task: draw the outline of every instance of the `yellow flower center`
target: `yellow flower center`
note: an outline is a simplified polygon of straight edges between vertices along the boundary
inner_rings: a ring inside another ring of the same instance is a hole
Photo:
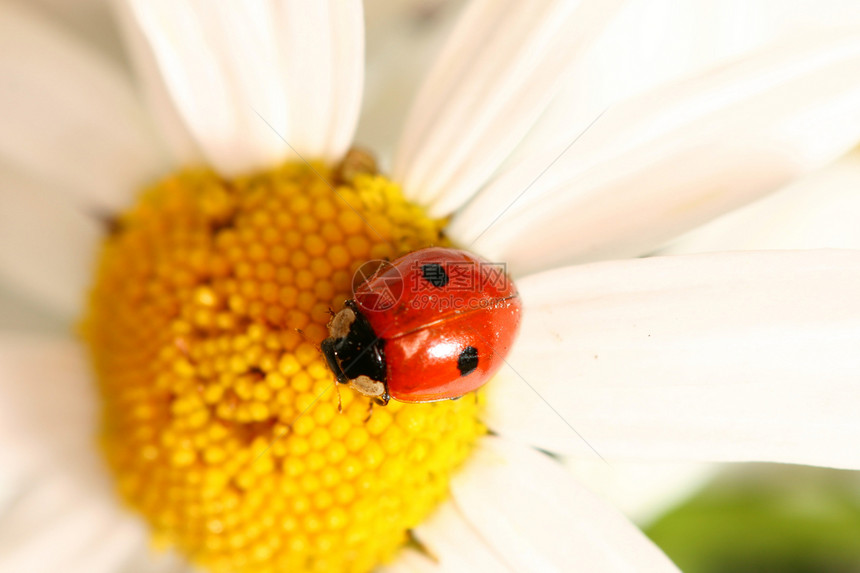
[[[331,313],[350,297],[353,271],[368,259],[391,258],[431,244],[445,244],[441,221],[428,219],[419,208],[404,201],[397,185],[376,174],[331,170],[322,165],[288,164],[269,173],[227,181],[208,171],[183,171],[148,189],[132,209],[118,217],[104,245],[84,327],[103,397],[103,444],[123,498],[148,519],[160,544],[176,546],[196,562],[217,571],[367,571],[388,560],[408,538],[408,531],[446,497],[449,477],[485,430],[478,420],[479,396],[472,394],[456,402],[410,405],[393,402],[370,411],[368,399],[346,388],[338,389],[318,350]]]

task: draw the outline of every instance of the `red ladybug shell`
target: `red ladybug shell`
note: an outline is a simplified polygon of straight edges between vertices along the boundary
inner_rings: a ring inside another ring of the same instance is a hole
[[[468,252],[447,248],[427,248],[410,253],[379,269],[355,294],[355,300],[376,334],[384,341],[388,394],[395,400],[406,402],[425,402],[456,398],[481,387],[503,364],[516,336],[520,324],[521,301],[514,285],[501,265],[493,264]],[[380,305],[379,292],[389,293],[397,301]]]

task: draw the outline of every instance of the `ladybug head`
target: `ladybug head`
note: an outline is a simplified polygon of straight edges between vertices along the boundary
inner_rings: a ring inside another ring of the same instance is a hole
[[[329,337],[322,342],[321,349],[329,367],[335,375],[338,383],[347,384],[362,394],[387,402],[388,396],[386,381],[386,367],[384,351],[384,340],[377,335],[354,301],[350,300],[345,303],[345,307],[332,318],[328,325]]]

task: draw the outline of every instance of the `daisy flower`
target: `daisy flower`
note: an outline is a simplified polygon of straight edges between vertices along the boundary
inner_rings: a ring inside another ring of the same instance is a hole
[[[674,565],[619,512],[583,487],[552,454],[612,460],[776,461],[858,468],[855,376],[858,369],[860,252],[850,250],[747,252],[641,258],[687,230],[752,201],[847,152],[860,136],[860,32],[840,30],[800,37],[627,99],[589,117],[550,110],[622,3],[600,1],[472,2],[465,10],[413,103],[388,176],[379,174],[368,155],[349,151],[359,114],[363,77],[363,19],[360,2],[201,3],[129,1],[117,8],[149,113],[145,113],[128,79],[94,53],[12,5],[0,11],[3,189],[0,195],[0,273],[11,285],[64,316],[77,318],[86,355],[75,341],[4,336],[0,345],[0,571],[181,571],[172,554],[152,564],[145,556],[147,536],[212,571],[458,571],[672,571]],[[339,399],[316,344],[325,337],[329,312],[349,297],[352,272],[367,259],[390,258],[432,244],[457,245],[509,266],[525,305],[521,334],[503,369],[482,392],[451,402],[369,408],[366,398],[343,389]],[[146,521],[147,529],[121,509],[111,490]]]

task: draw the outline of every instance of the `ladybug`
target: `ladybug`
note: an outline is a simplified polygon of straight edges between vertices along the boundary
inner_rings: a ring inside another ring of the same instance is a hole
[[[522,306],[516,287],[501,265],[491,263],[473,254],[457,249],[433,247],[415,251],[381,266],[355,290],[354,295],[328,323],[329,337],[322,342],[321,350],[338,383],[346,384],[384,406],[390,399],[412,403],[430,402],[458,398],[483,386],[503,364],[519,329]]]

